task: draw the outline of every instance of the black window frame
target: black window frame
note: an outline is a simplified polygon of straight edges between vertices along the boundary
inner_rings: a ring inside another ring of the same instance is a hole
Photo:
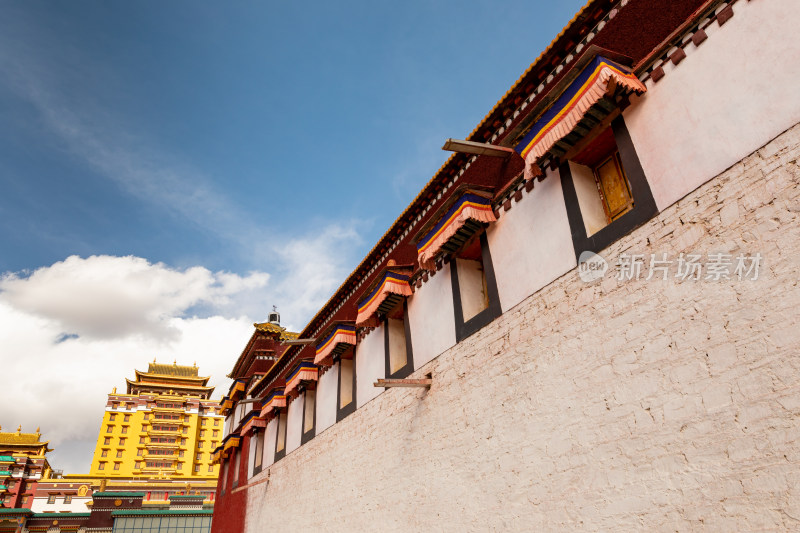
[[[275,453],[273,463],[274,463],[286,456],[287,442],[288,414],[288,405],[287,407],[278,409],[276,413],[277,424],[276,431],[276,438],[274,447]],[[283,427],[283,449],[279,451],[277,449],[277,445],[279,440],[281,428],[281,422],[280,418],[282,414],[287,418]]]
[[[658,213],[658,209],[628,130],[621,114],[611,121],[611,127],[624,174],[627,178],[633,200],[633,208],[590,236],[586,235],[586,230],[568,160],[562,161],[559,167],[559,171],[576,260],[580,262],[580,254],[586,251],[598,253],[652,218]]]
[[[254,428],[252,440],[253,438],[255,439],[253,471],[251,477],[255,476],[261,472],[263,468],[263,458],[264,448],[266,444],[265,440],[266,438],[266,427],[262,432],[261,428]],[[261,439],[261,464],[256,465],[256,460],[259,454],[258,445],[259,436]]]
[[[305,426],[305,420],[307,403],[307,395],[310,389],[306,388],[303,392],[303,409],[301,421],[301,446],[313,439],[316,433],[316,411],[317,393],[316,389],[311,390],[314,392],[313,408],[313,420],[311,429],[307,432],[304,430]]]
[[[355,347],[354,347],[347,350],[352,352],[352,358],[348,359],[352,361],[352,399],[350,403],[342,408],[341,403],[342,368],[342,360],[345,358],[339,357],[337,361],[337,412],[336,421],[337,423],[351,414],[356,410],[357,402],[357,376],[356,353]]]
[[[457,343],[467,338],[490,323],[502,313],[496,279],[486,231],[484,229],[479,236],[484,274],[489,302],[487,307],[467,321],[464,320],[456,260],[458,254],[453,254],[449,259],[451,282],[453,298],[455,329]]]
[[[411,335],[407,301],[405,297],[402,302],[404,330],[406,350],[406,364],[395,372],[391,374],[390,370],[391,366],[390,347],[389,317],[386,317],[384,321],[385,375],[386,379],[400,379],[405,378],[414,371],[413,349],[411,341]]]
[[[239,485],[241,466],[241,448],[236,447],[234,450],[231,457],[233,472],[232,474],[233,478],[231,484],[231,488],[232,490],[238,487]]]

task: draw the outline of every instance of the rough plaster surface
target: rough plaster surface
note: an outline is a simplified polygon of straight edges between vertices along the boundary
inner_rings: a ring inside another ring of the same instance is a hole
[[[610,273],[598,284],[581,283],[574,269],[508,311],[486,327],[417,370],[416,375],[432,372],[434,384],[430,390],[390,389],[250,481],[270,480],[248,489],[247,532],[261,532],[277,526],[288,531],[687,531],[797,530],[800,526],[800,344],[798,274],[800,267],[800,207],[800,124],[660,213],[657,217],[603,252],[604,257],[615,259],[620,253],[759,252],[765,257],[758,281],[688,282],[618,281]]]

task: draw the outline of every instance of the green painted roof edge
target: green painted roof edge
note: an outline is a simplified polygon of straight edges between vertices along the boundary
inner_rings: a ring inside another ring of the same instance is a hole
[[[170,501],[172,499],[203,499],[206,497],[203,495],[173,495],[169,496]]]
[[[152,516],[156,515],[173,516],[207,515],[213,515],[213,510],[200,509],[196,510],[178,510],[154,509],[152,510],[122,510],[112,511],[111,515],[115,517],[118,516]]]
[[[146,492],[110,492],[94,492],[92,495],[93,498],[100,497],[140,497],[144,498]]]
[[[88,517],[92,514],[89,512],[83,512],[79,513],[69,512],[53,512],[51,513],[34,513],[31,518],[49,518],[53,517],[66,518],[71,518]]]
[[[19,514],[24,513],[33,514],[33,513],[30,509],[26,508],[0,508],[0,514]]]

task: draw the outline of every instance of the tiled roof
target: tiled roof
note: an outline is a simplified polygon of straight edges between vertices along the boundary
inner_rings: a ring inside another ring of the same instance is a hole
[[[0,432],[0,444],[15,444],[20,445],[29,444],[33,445],[40,444],[47,444],[44,442],[40,442],[39,439],[41,435],[37,433],[10,433]]]
[[[294,332],[289,332],[284,328],[278,325],[267,322],[263,323],[255,323],[254,325],[257,331],[268,333],[276,333],[280,334],[280,341],[288,340],[292,340],[298,338],[299,334]]]
[[[169,376],[192,377],[198,377],[198,368],[195,366],[183,366],[175,364],[168,364],[150,363],[148,369],[148,373],[153,374],[159,374]]]

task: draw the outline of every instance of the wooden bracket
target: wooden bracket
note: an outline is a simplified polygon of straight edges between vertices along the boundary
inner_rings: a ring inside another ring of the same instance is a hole
[[[378,379],[374,384],[375,387],[383,387],[387,388],[392,387],[422,387],[429,388],[432,384],[432,378],[427,378],[425,379]]]

